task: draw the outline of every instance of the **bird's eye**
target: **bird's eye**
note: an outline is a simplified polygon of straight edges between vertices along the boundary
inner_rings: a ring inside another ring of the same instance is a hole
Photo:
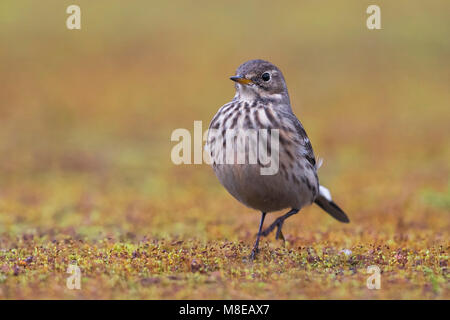
[[[267,82],[268,81],[270,80],[270,74],[266,72],[267,73],[262,74],[262,79]]]

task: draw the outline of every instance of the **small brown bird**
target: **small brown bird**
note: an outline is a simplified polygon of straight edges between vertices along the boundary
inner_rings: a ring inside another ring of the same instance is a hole
[[[232,196],[245,205],[262,212],[258,233],[251,255],[251,260],[257,255],[260,236],[266,236],[277,227],[276,239],[283,239],[282,228],[284,221],[289,217],[299,212],[301,208],[314,202],[338,221],[348,223],[348,217],[332,200],[329,191],[319,184],[317,173],[318,165],[309,139],[302,125],[292,111],[287,88],[283,75],[275,65],[263,60],[251,60],[241,65],[230,79],[235,82],[236,94],[232,101],[222,106],[212,120],[209,128],[206,148],[210,154],[214,171],[219,180]],[[281,210],[291,208],[289,212],[278,218],[266,229],[262,230],[265,217],[268,212]],[[267,148],[266,154],[270,159],[270,163],[260,157]],[[267,173],[262,170],[272,167],[275,162],[275,171]],[[257,153],[257,160],[252,162],[252,157]]]

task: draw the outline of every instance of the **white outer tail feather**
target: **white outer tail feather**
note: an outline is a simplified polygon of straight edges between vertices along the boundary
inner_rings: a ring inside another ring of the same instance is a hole
[[[330,191],[326,188],[324,186],[320,185],[319,188],[319,193],[329,201],[332,201],[332,199]]]

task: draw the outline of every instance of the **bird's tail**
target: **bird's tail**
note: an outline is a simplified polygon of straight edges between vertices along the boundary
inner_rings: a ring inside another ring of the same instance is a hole
[[[320,185],[319,190],[319,195],[315,198],[315,203],[334,218],[341,222],[345,223],[349,223],[350,221],[346,214],[344,213],[342,209],[337,206],[332,200],[331,195],[328,189]]]

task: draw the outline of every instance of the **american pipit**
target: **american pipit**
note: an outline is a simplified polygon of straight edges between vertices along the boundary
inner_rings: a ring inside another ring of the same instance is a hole
[[[301,208],[314,202],[338,221],[347,223],[349,220],[345,213],[333,202],[329,191],[319,184],[317,173],[318,165],[309,139],[302,125],[291,109],[290,100],[284,78],[281,72],[275,65],[263,60],[251,60],[241,65],[230,79],[236,82],[236,93],[232,101],[222,106],[211,121],[206,146],[210,153],[214,172],[223,186],[239,201],[249,207],[262,212],[257,238],[250,257],[253,259],[258,251],[260,236],[266,236],[277,227],[276,239],[283,239],[282,228],[284,221],[289,217],[299,212]],[[277,169],[274,174],[262,174],[261,169],[267,167],[267,162],[262,163],[259,157],[255,163],[248,161],[242,162],[236,161],[241,153],[248,160],[251,153],[260,155],[260,151],[264,146],[268,146],[267,154],[271,157],[276,154]],[[262,230],[266,213],[280,210],[290,208],[289,212],[279,217],[266,229]],[[269,134],[256,137],[247,132],[253,130],[267,130]],[[278,134],[278,144],[267,137],[275,130]],[[244,142],[240,144],[243,139],[235,132],[244,132]],[[231,130],[233,138],[229,139]],[[232,157],[228,157],[230,149]]]

